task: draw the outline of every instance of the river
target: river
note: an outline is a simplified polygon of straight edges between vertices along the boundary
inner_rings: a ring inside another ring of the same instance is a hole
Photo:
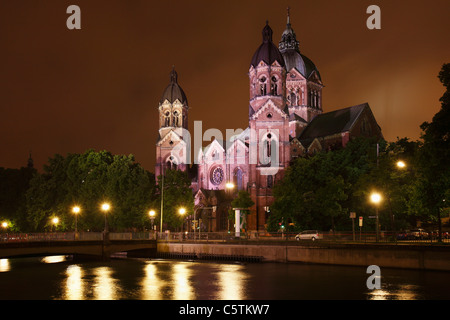
[[[381,269],[381,288],[372,290],[367,288],[366,281],[369,276],[364,267],[357,267],[286,263],[254,263],[168,260],[150,259],[115,259],[105,262],[94,261],[84,262],[73,262],[70,257],[60,256],[49,256],[6,259],[0,259],[0,300],[116,300],[121,299],[144,300],[299,300],[346,299],[369,300],[375,299],[408,300],[450,299],[450,272],[391,269]]]

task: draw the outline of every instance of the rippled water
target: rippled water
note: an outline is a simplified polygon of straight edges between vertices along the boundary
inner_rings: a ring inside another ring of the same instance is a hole
[[[54,256],[41,258],[0,259],[0,299],[114,300],[119,299],[154,300],[236,300],[259,299],[265,300],[322,299],[450,299],[450,272],[432,272],[392,269],[381,269],[381,290],[367,290],[366,282],[368,275],[364,267],[351,267],[303,264],[251,263],[226,263],[168,260],[126,259],[114,259],[108,262],[88,262],[76,263],[63,256]]]

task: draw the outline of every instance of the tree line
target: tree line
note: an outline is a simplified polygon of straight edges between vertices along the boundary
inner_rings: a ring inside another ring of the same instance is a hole
[[[145,170],[135,159],[133,155],[114,155],[107,151],[89,150],[82,154],[56,155],[48,160],[41,174],[32,168],[10,169],[0,168],[0,210],[0,221],[8,223],[8,230],[17,232],[73,231],[75,226],[75,214],[71,211],[75,205],[81,208],[76,220],[78,231],[103,231],[105,227],[105,213],[109,231],[146,230],[151,229],[150,210],[155,210],[155,221],[159,221],[161,202],[161,181],[157,184],[153,173]],[[177,214],[177,208],[182,206],[191,211],[193,207],[192,192],[187,174],[181,171],[167,170],[164,183],[164,228],[178,228],[184,219]],[[112,209],[106,213],[101,210],[101,204],[107,202]],[[58,225],[53,224],[53,217],[58,217]]]

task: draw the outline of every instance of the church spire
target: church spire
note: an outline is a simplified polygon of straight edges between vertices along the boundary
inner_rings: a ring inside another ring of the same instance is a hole
[[[282,35],[282,37],[279,43],[279,49],[282,53],[289,49],[293,49],[299,52],[299,42],[297,41],[295,33],[291,27],[290,16],[290,9],[288,6],[287,11],[287,23],[286,28]]]
[[[173,64],[172,69],[172,70],[170,74],[170,79],[171,83],[177,83],[177,72],[175,71],[175,67]]]
[[[287,7],[287,26],[290,27],[290,7]]]
[[[269,25],[268,20],[266,20],[266,25],[263,29],[262,33],[263,37],[263,43],[272,42],[272,38],[273,32]]]
[[[29,157],[27,163],[27,167],[31,169],[34,167],[34,162],[32,158],[31,151],[29,153]]]

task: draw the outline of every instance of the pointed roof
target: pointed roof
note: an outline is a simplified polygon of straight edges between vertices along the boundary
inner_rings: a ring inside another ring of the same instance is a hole
[[[285,64],[283,57],[277,47],[272,41],[273,32],[268,23],[266,20],[266,25],[262,31],[263,41],[254,54],[251,62],[251,66],[256,67],[262,60],[268,65],[272,65],[276,61],[283,67]]]
[[[162,103],[166,100],[170,102],[171,103],[176,102],[174,101],[178,99],[181,103],[186,103],[187,105],[187,98],[184,92],[177,82],[178,75],[177,74],[174,67],[173,67],[171,72],[170,75],[170,82],[169,84],[164,91],[164,92],[160,101],[160,103]]]
[[[291,26],[290,19],[290,13],[288,8],[287,24],[279,43],[279,50],[283,57],[285,62],[286,70],[289,71],[294,68],[299,71],[307,80],[315,70],[316,72],[320,80],[321,80],[320,74],[314,63],[307,57],[300,53],[299,44],[296,38],[296,35],[294,31]]]

